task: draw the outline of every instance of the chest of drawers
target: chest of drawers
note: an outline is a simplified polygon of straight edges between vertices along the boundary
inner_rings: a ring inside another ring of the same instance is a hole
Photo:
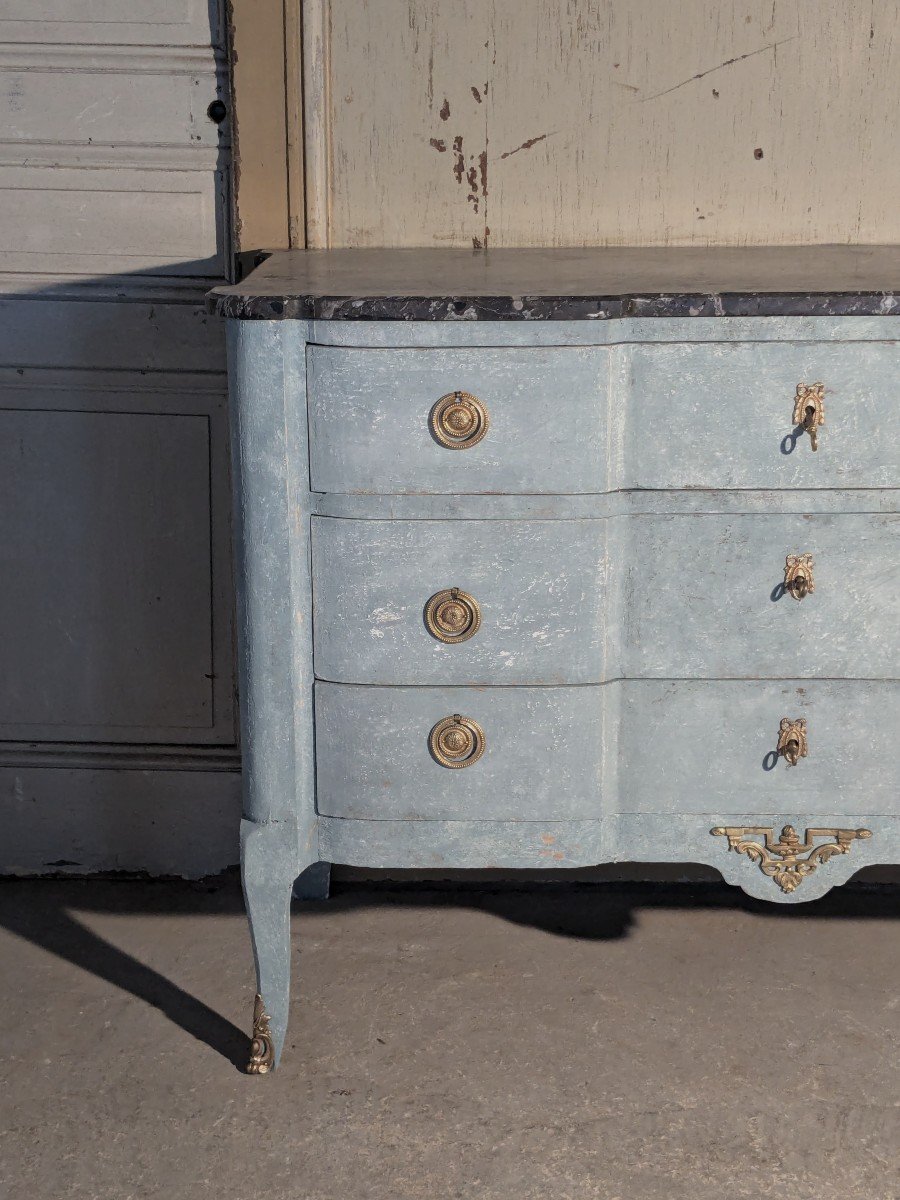
[[[311,251],[273,255],[241,285],[216,290],[210,306],[228,319],[237,533],[245,802],[242,829],[243,877],[259,979],[250,1070],[263,1073],[278,1062],[288,1018],[290,888],[299,872],[316,860],[377,867],[573,867],[618,860],[704,862],[753,896],[788,904],[815,898],[868,864],[896,861],[900,847],[898,650],[897,397],[900,385],[896,251],[810,248],[791,251]]]

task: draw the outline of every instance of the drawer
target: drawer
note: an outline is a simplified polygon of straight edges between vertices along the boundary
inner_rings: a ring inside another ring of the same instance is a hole
[[[401,493],[586,493],[606,490],[606,449],[605,422],[609,351],[603,347],[573,348],[352,349],[311,345],[307,351],[307,380],[311,439],[310,462],[312,490],[326,492]],[[441,445],[430,428],[430,414],[439,399],[456,391],[470,393],[482,403],[487,417],[487,432],[477,443],[461,449]]]
[[[807,816],[814,826],[833,814],[900,814],[900,696],[894,683],[859,680],[790,681],[630,681],[621,685],[617,741],[617,783],[614,802],[618,813],[751,814],[773,819]],[[808,755],[793,766],[775,755],[781,718],[807,720]]]
[[[317,682],[315,686],[317,807],[321,815],[378,820],[567,820],[599,817],[603,720],[602,687],[551,688],[368,687]],[[430,752],[429,735],[438,722],[458,714],[477,723],[484,735],[483,752],[478,760],[460,769],[441,765]]]
[[[620,486],[659,489],[691,487],[726,488],[824,488],[897,486],[897,456],[893,419],[900,391],[900,354],[897,343],[846,343],[714,343],[639,345],[631,347],[624,359],[620,386],[628,399],[624,433],[625,483]],[[797,384],[824,383],[825,423],[819,434],[819,449],[812,453],[810,438],[793,424],[793,413]]]
[[[636,343],[607,347],[379,349],[309,346],[306,354],[313,491],[388,494],[576,494],[631,489],[729,489],[887,487],[896,484],[896,453],[890,429],[900,374],[900,353],[895,342]],[[429,418],[438,400],[457,391],[470,393],[482,404],[487,421],[485,436],[465,449],[447,448],[432,432]],[[814,453],[809,438],[793,421],[797,384],[823,383],[825,418]]]
[[[813,677],[891,679],[900,675],[900,530],[897,515],[866,513],[793,515],[633,515],[616,521],[622,536],[611,539],[609,552],[613,577],[621,566],[624,578],[623,673],[630,677],[708,678]],[[784,589],[786,557],[811,554],[813,591],[799,601]]]
[[[334,681],[387,684],[551,684],[600,682],[603,668],[603,630],[608,606],[604,520],[522,521],[464,520],[345,520],[318,517],[312,520],[315,670],[318,677]],[[424,616],[429,598],[456,587],[470,598],[449,613],[436,602],[430,633]],[[442,642],[441,636],[466,637],[456,642]],[[464,624],[452,623],[454,612],[459,612]]]

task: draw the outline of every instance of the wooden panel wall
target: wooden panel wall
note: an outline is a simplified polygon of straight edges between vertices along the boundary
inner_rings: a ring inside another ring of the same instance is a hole
[[[239,785],[234,672],[226,379],[222,324],[204,314],[203,294],[230,271],[228,121],[218,126],[206,115],[209,102],[226,96],[224,25],[214,0],[8,0],[0,8],[0,572],[4,581],[0,610],[0,873],[117,869],[200,875],[236,862]]]
[[[310,245],[346,246],[404,245],[878,243],[900,239],[900,147],[894,131],[900,104],[900,6],[893,0],[476,0],[304,0],[305,97],[307,142],[307,221]]]

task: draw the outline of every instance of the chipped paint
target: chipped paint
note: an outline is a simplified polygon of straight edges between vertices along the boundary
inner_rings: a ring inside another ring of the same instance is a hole
[[[624,0],[598,5],[552,0],[542,20],[522,20],[522,0],[378,0],[329,0],[324,64],[306,80],[311,127],[309,162],[312,244],[379,246],[431,244],[486,247],[485,224],[492,227],[490,245],[712,245],[836,243],[893,244],[900,240],[900,212],[887,181],[900,154],[889,123],[872,117],[900,107],[900,73],[892,68],[897,44],[893,6],[886,0],[854,5],[845,0],[782,0],[743,8],[729,0],[698,0],[690,6],[656,4],[650,33]],[[461,178],[448,171],[431,138],[451,143],[460,136],[465,154]],[[491,176],[489,202],[482,184],[470,189],[465,173],[482,156]],[[841,121],[829,119],[821,97],[840,80]]]

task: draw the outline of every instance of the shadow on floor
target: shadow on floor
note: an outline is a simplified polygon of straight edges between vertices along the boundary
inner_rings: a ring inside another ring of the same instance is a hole
[[[626,938],[639,910],[653,908],[680,909],[714,908],[747,912],[765,921],[865,919],[892,919],[900,915],[900,887],[889,884],[850,883],[804,905],[768,905],[724,884],[590,883],[502,884],[395,883],[339,883],[329,901],[295,903],[293,912],[308,921],[325,914],[365,907],[465,907],[559,936],[597,941]],[[234,916],[243,912],[243,902],[236,870],[201,882],[141,879],[37,880],[0,880],[0,927],[89,972],[163,1012],[169,1020],[243,1070],[247,1052],[247,1033],[155,970],[90,930],[79,918],[78,912],[176,917],[180,915]]]

